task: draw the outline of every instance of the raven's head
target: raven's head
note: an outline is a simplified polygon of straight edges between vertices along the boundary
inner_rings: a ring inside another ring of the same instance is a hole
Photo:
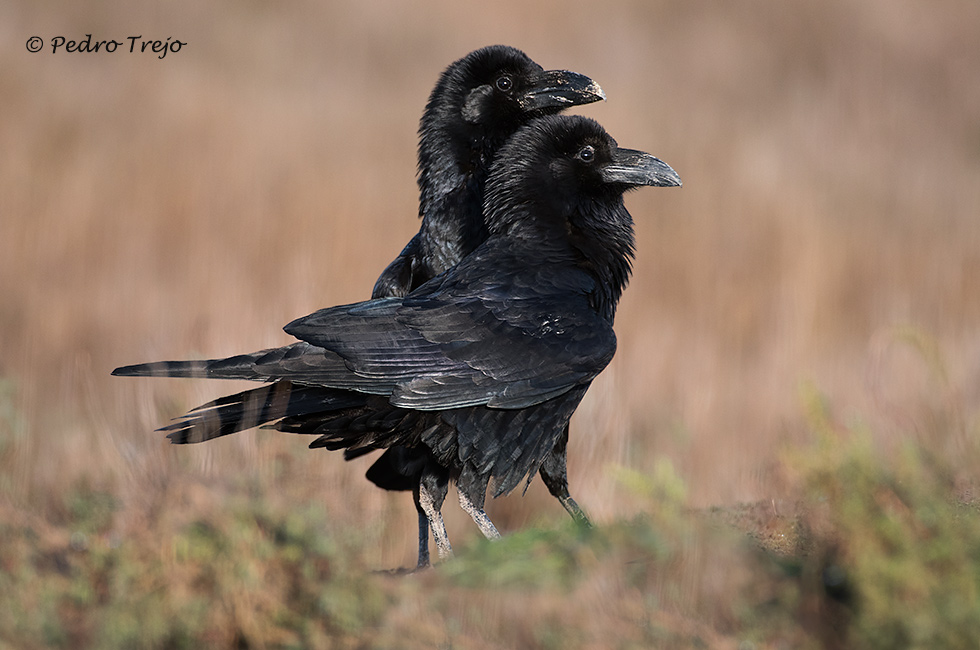
[[[497,45],[478,49],[451,64],[443,73],[431,94],[420,125],[420,172],[427,166],[455,163],[464,174],[480,173],[479,167],[487,168],[497,148],[519,127],[534,118],[556,113],[571,106],[588,104],[605,98],[602,90],[592,79],[578,73],[560,70],[546,71],[521,51],[508,46]],[[442,161],[428,160],[440,156]]]
[[[490,232],[499,233],[513,226],[535,228],[551,224],[570,231],[582,228],[598,228],[616,218],[615,214],[625,192],[639,186],[681,186],[681,179],[669,165],[645,152],[622,148],[595,120],[580,116],[547,116],[533,121],[517,131],[498,152],[487,182],[484,211]]]
[[[445,71],[430,98],[430,105],[439,104],[438,110],[454,112],[456,117],[471,125],[499,125],[510,133],[518,126],[535,117],[556,113],[571,106],[586,104],[605,99],[605,95],[597,83],[588,77],[574,72],[559,70],[546,71],[521,51],[513,47],[497,45],[478,49],[450,65]]]
[[[484,214],[490,235],[507,236],[530,255],[549,260],[567,259],[594,275],[604,289],[603,309],[613,310],[618,297],[628,278],[633,250],[633,220],[622,202],[625,191],[642,186],[681,186],[681,180],[675,171],[661,160],[645,152],[622,148],[598,123],[585,117],[555,115],[534,120],[517,131],[499,151],[489,173],[485,193]]]

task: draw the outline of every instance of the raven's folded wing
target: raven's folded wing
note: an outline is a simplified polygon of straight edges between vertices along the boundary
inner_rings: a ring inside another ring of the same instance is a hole
[[[586,293],[541,289],[540,283],[528,283],[515,292],[512,282],[507,291],[486,280],[487,273],[478,290],[424,289],[405,298],[387,298],[324,309],[290,323],[284,330],[302,340],[288,346],[216,360],[149,363],[115,369],[114,374],[133,376],[180,376],[291,382],[386,396],[395,407],[422,410],[441,410],[475,406],[512,409],[538,404],[589,383],[611,360],[617,343],[611,326],[590,308]]]
[[[342,358],[353,377],[336,377],[329,367],[320,375],[315,363],[301,369],[313,382],[335,387],[389,395],[394,406],[423,410],[437,410],[484,405],[496,408],[521,408],[545,401],[591,381],[611,360],[617,343],[611,326],[589,308],[586,296],[561,295],[554,298],[534,294],[503,300],[495,299],[494,291],[466,297],[433,293],[427,296],[377,300],[322,310],[286,325],[286,332]],[[309,361],[304,353],[298,361]]]

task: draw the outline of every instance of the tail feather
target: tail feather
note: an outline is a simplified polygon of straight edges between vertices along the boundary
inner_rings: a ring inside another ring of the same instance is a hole
[[[202,378],[248,380],[268,382],[260,387],[216,399],[193,409],[161,429],[174,444],[199,443],[260,426],[285,432],[318,436],[310,447],[345,451],[347,460],[393,445],[412,445],[418,442],[422,431],[439,427],[437,414],[392,406],[386,395],[372,394],[378,390],[375,380],[362,378],[352,373],[340,357],[304,342],[227,358],[191,361],[166,361],[119,367],[111,373],[116,376]],[[329,388],[318,382],[324,379],[344,379],[352,389]],[[413,464],[409,476],[416,471]]]
[[[269,380],[268,376],[255,371],[256,361],[274,350],[268,349],[257,352],[219,359],[188,361],[166,361],[146,363],[119,367],[112,371],[111,375],[134,377],[163,377],[262,380]]]
[[[248,429],[287,417],[318,412],[330,412],[363,405],[365,396],[357,393],[314,386],[294,384],[288,381],[277,381],[258,388],[217,399],[194,409],[171,424],[159,430],[168,432],[168,437],[174,445],[202,442]]]

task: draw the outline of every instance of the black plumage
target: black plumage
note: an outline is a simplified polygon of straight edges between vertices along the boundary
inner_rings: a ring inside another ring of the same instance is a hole
[[[483,216],[483,195],[487,174],[496,152],[519,127],[537,117],[556,113],[571,106],[588,104],[605,98],[599,85],[586,76],[570,71],[544,69],[515,47],[497,45],[476,50],[446,67],[431,93],[419,125],[418,172],[420,230],[377,280],[372,297],[402,296],[455,265],[486,239],[487,231]]]
[[[458,263],[488,237],[483,215],[483,191],[489,167],[497,150],[516,129],[536,117],[556,113],[570,106],[591,103],[605,98],[601,88],[593,80],[577,73],[559,70],[546,71],[521,51],[507,46],[493,46],[476,50],[448,66],[433,89],[420,122],[418,161],[421,228],[377,280],[372,297],[406,296],[412,290]],[[418,488],[423,451],[396,447],[386,450],[369,469],[366,477],[384,490],[412,490],[419,517],[419,567],[428,563],[428,518],[419,501]],[[569,494],[563,455],[559,462],[550,463],[541,475],[548,487],[572,515],[586,521],[585,515]],[[350,460],[373,450],[364,448],[344,454]]]
[[[248,425],[274,421],[275,429],[319,436],[312,446],[348,450],[400,447],[422,451],[409,459],[419,464],[420,504],[435,523],[448,480],[456,480],[461,503],[488,538],[497,534],[482,508],[488,484],[493,483],[494,496],[507,493],[555,460],[555,449],[563,449],[567,423],[593,379],[610,361],[617,345],[612,327],[616,306],[629,276],[633,247],[633,222],[622,201],[625,190],[642,185],[680,185],[679,178],[668,165],[645,153],[619,148],[596,122],[582,117],[550,116],[521,127],[499,151],[487,180],[484,210],[489,237],[457,265],[403,297],[384,298],[321,310],[285,326],[300,342],[284,347],[220,360],[145,364],[116,369],[113,374],[131,376],[183,376],[262,380],[275,383],[207,404],[165,428],[177,443],[219,436],[225,422],[249,413]],[[444,530],[432,528],[441,555],[450,552]]]

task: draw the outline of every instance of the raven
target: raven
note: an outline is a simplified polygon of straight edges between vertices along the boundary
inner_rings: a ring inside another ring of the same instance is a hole
[[[499,151],[487,179],[484,207],[488,238],[454,267],[405,296],[378,299],[320,310],[284,327],[299,343],[224,359],[152,363],[116,368],[114,375],[200,377],[259,380],[273,383],[200,406],[164,429],[181,442],[224,435],[221,430],[272,422],[275,429],[318,435],[311,447],[352,450],[400,447],[423,450],[419,501],[432,522],[442,521],[431,493],[448,480],[456,481],[461,505],[489,539],[499,535],[482,508],[491,481],[495,497],[509,492],[524,480],[530,481],[548,459],[591,382],[611,360],[617,344],[612,327],[616,306],[629,278],[634,244],[632,219],[622,202],[625,191],[642,185],[678,186],[681,180],[669,166],[649,154],[619,147],[597,122],[580,116],[547,116],[521,127]],[[444,527],[432,527],[440,557],[452,552]]]
[[[546,71],[521,51],[513,47],[498,45],[478,49],[449,65],[440,77],[430,95],[419,125],[418,172],[420,229],[377,280],[372,297],[404,296],[425,282],[455,265],[486,239],[487,231],[483,216],[483,191],[490,165],[497,151],[518,128],[536,117],[557,113],[568,107],[587,104],[605,99],[602,89],[590,78],[574,72],[559,70]]]
[[[478,49],[449,65],[440,77],[429,98],[419,126],[418,170],[420,230],[381,274],[374,287],[372,298],[402,296],[455,265],[488,237],[483,215],[483,191],[489,167],[497,150],[517,128],[536,117],[553,114],[571,106],[591,103],[605,98],[600,86],[582,74],[559,70],[546,71],[517,48],[499,45]],[[419,568],[428,564],[429,520],[419,501],[419,480],[425,464],[425,451],[398,446],[387,449],[368,470],[367,478],[385,490],[412,490],[419,521]],[[565,463],[566,431],[553,460],[543,467],[542,477],[549,489],[574,517],[588,521],[568,491]],[[348,460],[373,450],[365,448],[344,453]],[[447,482],[442,481],[442,494],[434,497],[441,504]],[[439,520],[433,526],[443,526]]]

